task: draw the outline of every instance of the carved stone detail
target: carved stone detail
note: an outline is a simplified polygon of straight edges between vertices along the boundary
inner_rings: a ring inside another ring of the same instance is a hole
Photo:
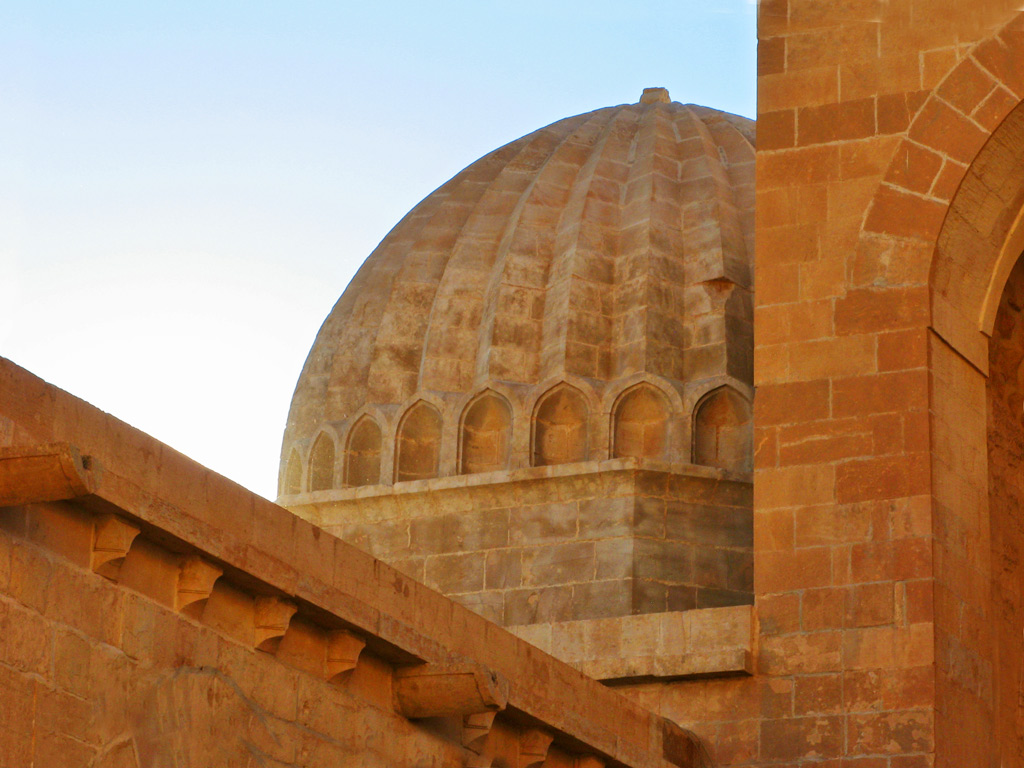
[[[181,566],[176,597],[176,609],[194,617],[198,617],[211,594],[214,584],[223,573],[223,569],[196,555],[185,558]]]
[[[463,719],[462,734],[461,738],[463,746],[477,755],[482,755],[489,735],[491,731],[497,712],[493,711],[465,715]]]
[[[287,630],[292,617],[297,611],[297,606],[292,602],[276,596],[269,597],[256,597],[255,602],[255,647],[259,650],[274,653]]]
[[[140,534],[140,529],[114,514],[104,514],[95,518],[91,563],[94,572],[113,581],[117,581],[121,566],[134,540]]]
[[[539,728],[531,728],[523,731],[520,735],[518,768],[541,768],[547,757],[548,751],[553,740],[553,734]]]
[[[405,717],[416,718],[447,716],[460,716],[499,711],[505,707],[508,697],[508,682],[497,674],[479,665],[467,664],[450,665],[422,665],[395,671],[395,690],[398,709]]]
[[[328,640],[326,664],[326,679],[332,683],[339,683],[344,681],[348,675],[357,665],[360,654],[365,646],[365,639],[345,630],[336,630],[328,633]]]

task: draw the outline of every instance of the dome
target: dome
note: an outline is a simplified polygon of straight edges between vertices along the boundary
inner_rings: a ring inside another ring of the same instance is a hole
[[[442,436],[460,428],[472,400],[490,392],[514,420],[521,411],[536,424],[539,398],[553,388],[568,386],[594,419],[630,386],[647,381],[672,410],[687,409],[716,386],[729,385],[748,398],[752,372],[752,300],[754,181],[754,122],[735,115],[669,101],[665,89],[648,89],[639,103],[609,107],[555,122],[483,156],[423,200],[393,228],[362,266],[322,326],[307,359],[293,397],[283,445],[282,483],[293,491],[347,485],[344,468],[314,482],[311,472],[286,469],[293,454],[307,464],[319,435],[329,435],[332,458],[345,452],[354,429],[360,442],[387,461],[400,423],[416,405],[415,424],[435,424],[438,445],[416,448],[436,467],[445,464]],[[574,459],[607,457],[615,429],[608,427],[606,438],[564,453]],[[546,421],[556,443],[573,398],[565,396]],[[381,482],[431,476],[431,470],[402,475],[395,466],[384,470]],[[468,466],[452,446],[449,474],[457,474]],[[494,415],[477,414],[479,435],[494,427]]]

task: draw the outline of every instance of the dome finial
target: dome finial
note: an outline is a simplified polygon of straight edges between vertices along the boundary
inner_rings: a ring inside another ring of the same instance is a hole
[[[643,90],[639,103],[643,104],[666,103],[670,103],[671,100],[667,89],[663,87],[650,87]]]

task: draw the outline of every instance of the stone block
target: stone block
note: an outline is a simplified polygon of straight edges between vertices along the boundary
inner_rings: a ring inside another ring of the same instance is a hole
[[[497,590],[522,587],[522,561],[523,551],[517,548],[509,549],[489,550],[485,556],[485,581],[484,588],[490,590]]]
[[[105,579],[97,579],[92,573],[73,568],[61,568],[59,575],[60,589],[54,590],[47,615],[51,620],[58,621],[98,641],[120,647],[122,635],[123,607],[127,596],[126,592]]]
[[[632,576],[634,564],[634,540],[630,538],[604,539],[595,543],[596,572],[595,576],[596,580],[619,579],[626,579]]]
[[[484,589],[485,552],[472,552],[467,554],[435,555],[427,558],[425,568],[426,584],[447,594],[457,593],[476,592]]]
[[[634,573],[636,578],[657,580],[668,583],[677,584],[683,583],[690,584],[694,583],[695,552],[699,551],[689,542],[661,541],[649,539],[636,539],[634,545]]]
[[[550,652],[558,658],[568,661],[579,661],[587,658],[586,648],[587,632],[586,622],[574,621],[563,621],[551,625],[550,629],[551,635]]]
[[[643,579],[635,578],[632,583],[631,595],[632,605],[632,613],[636,614],[649,613],[660,613],[669,610],[668,586],[659,582]],[[690,591],[694,589],[689,587]]]
[[[504,611],[505,625],[515,625],[566,621],[572,618],[572,607],[573,595],[571,586],[562,585],[548,587],[541,589],[528,589],[510,590],[504,593]]]
[[[0,528],[0,594],[10,594],[11,561],[12,547],[12,541],[9,535]]]
[[[91,675],[90,665],[92,654],[92,645],[81,635],[58,628],[56,632],[54,646],[54,684],[59,688],[82,699],[90,698],[94,685]]]
[[[633,497],[621,497],[617,498],[607,498],[589,499],[579,502],[579,539],[593,539],[616,538],[630,535],[633,528],[634,507],[635,503]]]
[[[588,619],[628,615],[631,605],[631,599],[628,580],[617,580],[613,581],[597,581],[573,585],[571,619]]]
[[[53,569],[51,562],[40,549],[20,543],[12,548],[11,559],[10,595],[20,603],[40,613],[46,612],[50,597]]]
[[[132,543],[131,549],[126,554],[117,574],[118,582],[127,588],[137,591],[166,606],[174,608],[177,600],[177,589],[182,557],[154,544],[139,536]]]
[[[635,500],[634,521],[634,535],[652,538],[663,538],[665,534],[666,507],[664,499],[642,496]]]
[[[60,690],[36,684],[35,713],[38,724],[42,726],[41,730],[66,736],[81,742],[94,742],[95,738],[91,730],[91,703],[87,700]]]
[[[503,625],[504,603],[504,594],[499,591],[478,592],[452,595],[453,600],[486,619],[499,625]]]
[[[49,679],[52,666],[53,628],[44,618],[35,612],[16,605],[9,605],[6,615],[6,636],[4,645],[5,663],[13,668],[38,675],[45,679]]]
[[[719,547],[750,548],[753,544],[753,518],[751,509],[742,507],[727,507],[671,501],[667,506],[665,522],[665,538],[690,542],[703,547]]]
[[[596,568],[595,555],[595,545],[591,542],[576,542],[523,550],[523,582],[525,586],[541,586],[589,581],[594,578]]]
[[[697,588],[690,585],[667,585],[665,588],[665,608],[662,610],[673,611],[686,611],[698,607],[696,598]]]
[[[510,544],[530,547],[571,541],[577,538],[579,526],[579,507],[574,501],[560,504],[533,505],[511,510],[508,523]]]
[[[695,607],[701,609],[753,604],[755,595],[750,591],[745,591],[697,587]]]
[[[86,766],[91,764],[95,754],[95,749],[70,736],[58,733],[43,731],[34,742],[33,762],[29,764],[53,766]]]

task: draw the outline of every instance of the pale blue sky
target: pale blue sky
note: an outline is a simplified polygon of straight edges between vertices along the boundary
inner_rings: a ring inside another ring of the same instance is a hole
[[[264,495],[274,497],[280,437],[294,383],[318,327],[360,263],[388,230],[420,199],[475,159],[508,141],[566,116],[636,99],[646,86],[666,86],[674,98],[752,116],[755,108],[755,7],[750,0],[436,2],[7,2],[0,6],[0,175],[0,262],[5,286],[0,308],[0,353]]]

